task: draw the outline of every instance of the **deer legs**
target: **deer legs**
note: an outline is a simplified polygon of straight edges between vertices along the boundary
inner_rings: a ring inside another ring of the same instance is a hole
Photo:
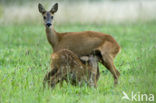
[[[96,81],[100,80],[99,79],[100,73],[98,64],[99,60],[99,57],[93,53],[88,56],[84,56],[80,57],[81,62],[86,65],[90,65],[95,71],[96,72],[96,76],[94,77],[96,77]]]
[[[45,86],[46,80],[48,82],[48,86],[52,86],[50,87],[54,88],[56,84],[60,82],[62,86],[63,80],[65,80],[65,76],[67,75],[67,70],[62,70],[64,71],[59,70],[56,68],[58,70],[53,69],[49,72],[47,73],[45,77],[43,83],[44,88]],[[63,68],[62,67],[62,69],[63,69]]]
[[[110,71],[114,78],[114,84],[117,84],[118,83],[118,79],[120,75],[119,71],[117,70],[114,64],[113,60],[118,53],[120,49],[120,48],[115,46],[111,43],[109,42],[105,42],[105,44],[98,48],[94,50],[94,54],[99,57],[101,63]]]
[[[114,84],[117,84],[118,83],[118,79],[120,74],[117,70],[114,65],[113,60],[108,54],[104,54],[103,57],[103,62],[102,62],[105,67],[111,72],[114,78]]]

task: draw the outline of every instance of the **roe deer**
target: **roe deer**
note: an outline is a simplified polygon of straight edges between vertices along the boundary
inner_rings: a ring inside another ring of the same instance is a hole
[[[78,56],[71,51],[66,49],[62,49],[52,54],[51,59],[51,71],[47,73],[44,79],[44,85],[45,87],[45,83],[48,82],[48,86],[54,87],[56,84],[60,82],[62,85],[62,83],[65,79],[67,83],[69,82],[73,85],[77,85],[81,86],[83,83],[87,83],[90,86],[96,87],[98,85],[96,84],[98,79],[97,78],[98,73],[97,72],[98,58],[96,56],[92,55],[89,56],[87,62],[91,64],[84,63],[86,64],[83,64],[80,60]]]
[[[54,14],[57,12],[58,8],[58,3],[54,4],[50,11],[46,11],[44,7],[39,3],[38,6],[39,12],[42,14],[46,30],[46,33],[48,41],[52,47],[54,53],[62,49],[66,49],[70,50],[76,54],[79,57],[90,55],[93,51],[97,52],[97,56],[101,58],[101,62],[112,74],[114,78],[114,84],[116,84],[118,83],[118,79],[120,74],[116,68],[113,62],[113,60],[119,52],[120,51],[120,47],[119,45],[113,37],[107,34],[102,33],[93,31],[75,32],[70,32],[60,33],[55,31],[54,28],[53,24]]]

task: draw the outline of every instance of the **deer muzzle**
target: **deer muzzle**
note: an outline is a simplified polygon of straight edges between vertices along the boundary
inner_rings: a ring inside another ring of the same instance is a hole
[[[50,23],[47,23],[46,26],[49,27],[53,24]]]

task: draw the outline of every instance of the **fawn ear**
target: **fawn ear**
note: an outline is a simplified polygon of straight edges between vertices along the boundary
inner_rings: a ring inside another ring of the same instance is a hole
[[[42,14],[46,12],[46,11],[42,4],[39,3],[38,5],[38,9],[41,14],[42,12]]]
[[[56,11],[57,13],[58,7],[58,3],[55,3],[51,9],[50,11],[53,15]]]

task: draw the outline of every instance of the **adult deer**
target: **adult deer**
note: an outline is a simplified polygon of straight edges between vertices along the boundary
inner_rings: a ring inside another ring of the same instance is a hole
[[[48,41],[52,47],[53,48],[53,52],[57,52],[59,50],[63,49],[67,49],[73,51],[79,57],[90,55],[93,51],[100,57],[101,62],[112,74],[114,78],[114,84],[116,84],[118,83],[118,79],[120,74],[116,68],[113,62],[113,60],[119,52],[120,51],[120,47],[116,41],[113,37],[107,34],[102,33],[93,31],[74,32],[70,32],[60,33],[55,31],[53,23],[54,15],[57,12],[58,8],[58,3],[55,3],[52,7],[50,11],[46,11],[44,7],[39,2],[38,7],[39,11],[42,15],[43,17],[44,23],[46,30],[46,34]]]

